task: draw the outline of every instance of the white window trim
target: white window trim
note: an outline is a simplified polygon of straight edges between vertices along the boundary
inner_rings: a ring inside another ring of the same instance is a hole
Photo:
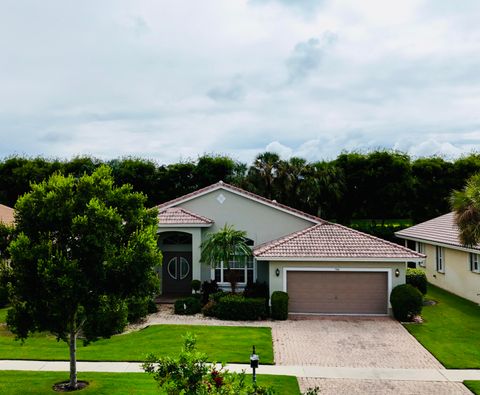
[[[444,274],[445,272],[445,254],[444,247],[438,246],[436,246],[436,272]]]
[[[480,274],[480,254],[470,253],[469,256],[469,261],[470,271],[474,273]],[[473,259],[475,256],[476,260],[475,258],[477,269],[474,269],[474,265],[473,264],[474,260]]]
[[[222,287],[226,287],[232,285],[228,282],[224,281],[224,273],[226,269],[226,268],[223,267],[223,261],[221,261],[219,266],[215,267],[212,266],[211,271],[211,280],[215,280],[215,270],[219,268],[222,268],[220,277],[221,281],[217,282],[218,285]],[[257,263],[256,259],[252,256],[253,264],[253,282],[256,282],[257,278]],[[247,281],[243,282],[238,282],[237,285],[241,287],[242,287],[246,286],[247,282]],[[248,277],[247,274],[248,269],[246,264],[244,269],[245,273],[245,279],[247,280]],[[239,269],[235,269],[233,270],[237,270]]]
[[[425,243],[415,241],[415,250],[420,253],[425,254]],[[425,268],[426,266],[426,260],[422,260],[424,261],[420,261],[418,264],[420,267]]]

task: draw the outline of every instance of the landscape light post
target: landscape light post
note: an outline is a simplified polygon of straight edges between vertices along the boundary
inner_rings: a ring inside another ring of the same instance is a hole
[[[253,370],[253,374],[252,379],[254,384],[256,384],[256,370],[259,366],[259,357],[256,353],[254,344],[253,346],[252,353],[250,357],[250,366]]]

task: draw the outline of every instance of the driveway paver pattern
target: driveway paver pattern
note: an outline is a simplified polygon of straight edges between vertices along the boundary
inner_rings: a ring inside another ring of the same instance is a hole
[[[145,322],[130,327],[129,330],[136,330],[149,325],[160,324],[209,325],[238,326],[255,326],[272,327],[272,332],[275,360],[276,364],[283,365],[315,365],[329,367],[363,367],[386,368],[421,369],[444,368],[441,364],[396,321],[388,317],[331,317],[309,316],[294,316],[286,321],[225,321],[204,317],[200,314],[193,316],[183,316],[173,314],[173,307],[169,305],[161,305],[158,312],[149,316]]]
[[[304,319],[290,320],[272,327],[276,363],[282,365],[317,365],[327,367],[361,367],[384,368],[419,369],[444,368],[441,364],[396,321],[388,317],[358,318],[349,317],[345,318],[326,318],[322,317],[317,319]]]
[[[316,387],[320,388],[320,394],[325,395],[355,395],[357,394],[380,395],[471,395],[471,393],[463,384],[455,382],[439,382],[417,381],[364,380],[338,379],[324,379],[298,378],[299,384],[302,391],[306,391],[307,389]]]

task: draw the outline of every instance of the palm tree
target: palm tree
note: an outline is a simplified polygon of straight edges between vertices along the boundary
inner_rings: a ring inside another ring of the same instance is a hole
[[[455,221],[459,229],[459,238],[461,243],[467,246],[474,246],[480,243],[480,173],[468,178],[465,188],[460,191],[456,190],[451,193],[450,200],[451,206],[455,214]]]
[[[278,169],[280,161],[280,158],[278,154],[271,152],[264,152],[256,157],[253,164],[249,170],[249,177],[256,188],[255,192],[269,199],[272,199],[274,195],[274,182],[278,175]]]
[[[341,199],[345,190],[345,181],[344,176],[341,170],[333,164],[326,162],[317,162],[309,165],[305,180],[299,193],[299,200],[303,205],[303,209],[315,215],[321,216],[331,216],[335,206]]]
[[[286,161],[279,161],[278,170],[278,176],[276,180],[276,189],[281,202],[299,209],[298,204],[300,198],[299,193],[301,189],[302,185],[305,181],[305,177],[309,170],[309,166],[306,160],[298,157],[293,157]]]
[[[252,252],[246,243],[246,232],[244,231],[235,230],[232,226],[225,224],[223,228],[214,233],[208,234],[206,239],[201,243],[201,261],[209,264],[214,268],[218,267],[219,264],[223,263],[227,270],[227,278],[231,285],[231,289],[232,293],[235,293],[236,287],[236,275],[235,270],[231,270],[230,263],[240,258],[245,259],[253,254]]]

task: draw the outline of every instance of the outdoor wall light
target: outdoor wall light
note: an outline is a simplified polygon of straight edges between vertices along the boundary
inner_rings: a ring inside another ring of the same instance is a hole
[[[397,268],[395,271],[395,276],[398,277],[400,276],[400,270]]]
[[[276,276],[279,277],[280,275],[280,270],[278,267],[275,272]]]

